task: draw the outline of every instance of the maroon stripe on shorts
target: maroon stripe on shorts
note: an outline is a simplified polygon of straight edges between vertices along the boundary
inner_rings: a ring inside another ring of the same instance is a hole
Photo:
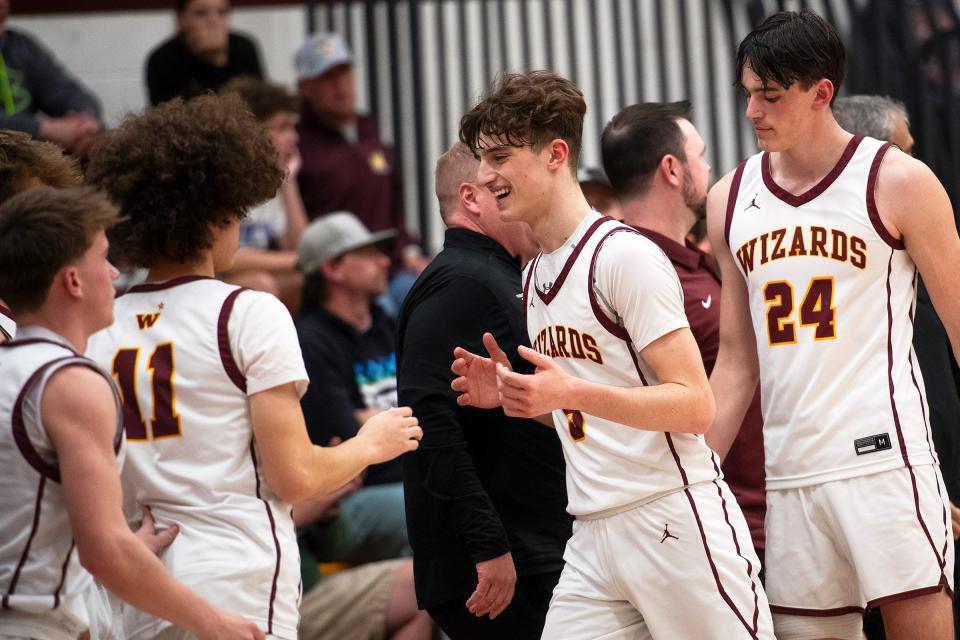
[[[901,425],[895,397],[895,385],[893,377],[893,353],[892,334],[893,318],[891,296],[892,261],[895,249],[891,248],[887,272],[886,282],[888,331],[887,339],[888,381],[891,409],[903,462],[909,473],[911,481],[916,516],[934,554],[942,575],[946,560],[945,556],[939,552],[921,513],[918,488],[915,474],[907,453],[905,439]]]
[[[259,474],[254,442],[255,441],[251,440],[250,447],[250,452],[254,468],[254,475],[256,483],[256,496],[263,502],[269,522],[275,547],[276,561],[274,574],[272,579],[268,613],[268,626],[267,633],[271,635],[273,631],[272,627],[274,612],[274,603],[276,598],[278,581],[282,555],[281,549],[276,530],[276,523],[269,503],[261,495]]]
[[[828,609],[810,609],[780,606],[771,604],[770,609],[772,613],[800,616],[815,617],[832,617],[853,614],[857,614],[862,615],[865,611],[864,607],[855,606],[851,606]]]
[[[747,160],[743,160],[737,167],[733,176],[727,201],[724,230],[724,236],[729,248],[729,237],[733,218],[735,211],[735,206],[738,195],[741,182]]]
[[[31,530],[17,566],[12,577],[6,593],[2,598],[2,607],[9,610],[9,597],[14,593],[23,567],[28,557],[33,540],[39,527],[40,514],[43,496],[46,483],[47,477],[41,476],[38,488]]]
[[[75,545],[75,540],[71,539],[71,544],[62,566],[61,573],[61,578],[54,594],[54,609],[58,608],[60,603],[60,593],[65,583],[68,567]]]
[[[238,389],[245,393],[247,388],[245,379],[231,352],[228,328],[228,324],[232,310],[238,295],[248,289],[240,287],[234,290],[225,299],[218,318],[217,329],[217,341],[222,364],[226,373],[232,382],[236,385]]]
[[[582,250],[593,234],[601,225],[614,219],[604,216],[592,223],[583,236],[579,241],[571,254],[567,259],[557,278],[553,283],[549,291],[545,294],[535,287],[537,295],[544,303],[549,305],[558,293],[571,269]]]
[[[937,593],[945,589],[952,599],[952,592],[945,576],[941,576],[941,580],[937,585],[916,589],[895,594],[872,600],[867,603],[867,608],[871,608],[881,607],[887,604],[932,594]]]

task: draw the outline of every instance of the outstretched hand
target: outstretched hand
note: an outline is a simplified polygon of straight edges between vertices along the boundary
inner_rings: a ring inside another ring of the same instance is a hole
[[[516,417],[535,418],[560,408],[569,400],[567,386],[571,378],[553,359],[526,346],[519,346],[518,354],[536,367],[534,374],[520,374],[498,364],[496,369],[497,387],[500,402],[506,415]]]
[[[458,376],[451,384],[452,389],[460,393],[456,400],[460,406],[471,406],[487,409],[501,406],[497,383],[497,366],[513,371],[509,360],[491,333],[487,332],[482,335],[483,343],[490,357],[483,357],[460,347],[455,348],[454,353],[455,359],[450,369]]]

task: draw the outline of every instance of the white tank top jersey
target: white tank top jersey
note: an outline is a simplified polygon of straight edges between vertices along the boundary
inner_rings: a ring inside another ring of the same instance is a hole
[[[923,380],[912,347],[917,271],[901,240],[894,239],[881,222],[874,198],[880,164],[890,144],[858,135],[852,138],[834,169],[806,193],[794,196],[780,187],[771,174],[769,153],[760,153],[742,162],[734,174],[726,212],[725,235],[736,264],[746,281],[759,361],[768,489],[794,488],[909,466],[937,462],[928,426]]]
[[[300,592],[299,555],[290,505],[280,500],[265,482],[250,418],[248,395],[294,381],[302,395],[308,381],[294,327],[287,309],[273,296],[232,286],[211,278],[185,277],[164,282],[138,285],[116,299],[114,325],[90,338],[89,354],[115,377],[122,398],[129,454],[122,474],[125,493],[136,509],[128,517],[139,520],[141,506],[149,506],[158,524],[178,523],[180,535],[160,556],[172,575],[217,606],[244,615],[278,638],[296,638]],[[170,623],[133,610],[124,622],[131,638],[151,637]]]
[[[43,425],[40,406],[46,384],[53,374],[67,366],[84,366],[103,374],[109,384],[109,377],[93,362],[77,354],[63,337],[40,327],[21,327],[16,340],[0,346],[0,511],[0,635],[73,640],[88,627],[89,621],[84,601],[85,591],[92,586],[92,578],[79,564],[66,507],[56,452]],[[118,418],[114,449],[120,451],[123,435],[122,426]]]
[[[680,284],[674,267],[657,246],[632,229],[591,210],[562,248],[534,259],[524,272],[524,311],[532,348],[553,358],[569,375],[602,384],[624,387],[656,385],[659,381],[640,353],[653,341],[679,328],[688,327]],[[700,435],[646,431],[583,413],[571,407],[553,412],[555,426],[561,440],[567,467],[568,512],[577,517],[601,517],[641,504],[696,483],[713,481],[721,477],[716,458]]]

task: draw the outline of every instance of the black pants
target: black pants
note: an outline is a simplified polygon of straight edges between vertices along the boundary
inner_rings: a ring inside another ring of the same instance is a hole
[[[464,594],[445,603],[427,609],[429,614],[452,640],[538,640],[541,636],[550,599],[560,576],[560,570],[554,572],[518,577],[513,599],[506,609],[495,619],[491,620],[486,616],[481,618],[473,615],[464,604],[471,594]]]

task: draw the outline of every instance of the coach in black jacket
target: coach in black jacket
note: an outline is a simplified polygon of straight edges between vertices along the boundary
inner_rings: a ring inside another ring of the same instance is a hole
[[[418,450],[403,457],[403,473],[409,538],[413,549],[417,599],[453,640],[469,638],[539,639],[549,601],[563,565],[562,553],[572,525],[566,511],[565,471],[559,440],[551,429],[533,421],[506,417],[500,409],[483,410],[459,406],[450,384],[455,376],[450,370],[456,345],[482,354],[481,335],[490,331],[509,356],[515,370],[527,372],[531,366],[516,355],[518,344],[529,344],[522,316],[520,258],[528,259],[538,251],[526,224],[500,222],[495,199],[489,190],[474,183],[479,163],[464,145],[457,143],[438,160],[436,189],[446,229],[444,249],[414,284],[401,311],[398,324],[398,387],[400,404],[411,406],[425,433]]]

